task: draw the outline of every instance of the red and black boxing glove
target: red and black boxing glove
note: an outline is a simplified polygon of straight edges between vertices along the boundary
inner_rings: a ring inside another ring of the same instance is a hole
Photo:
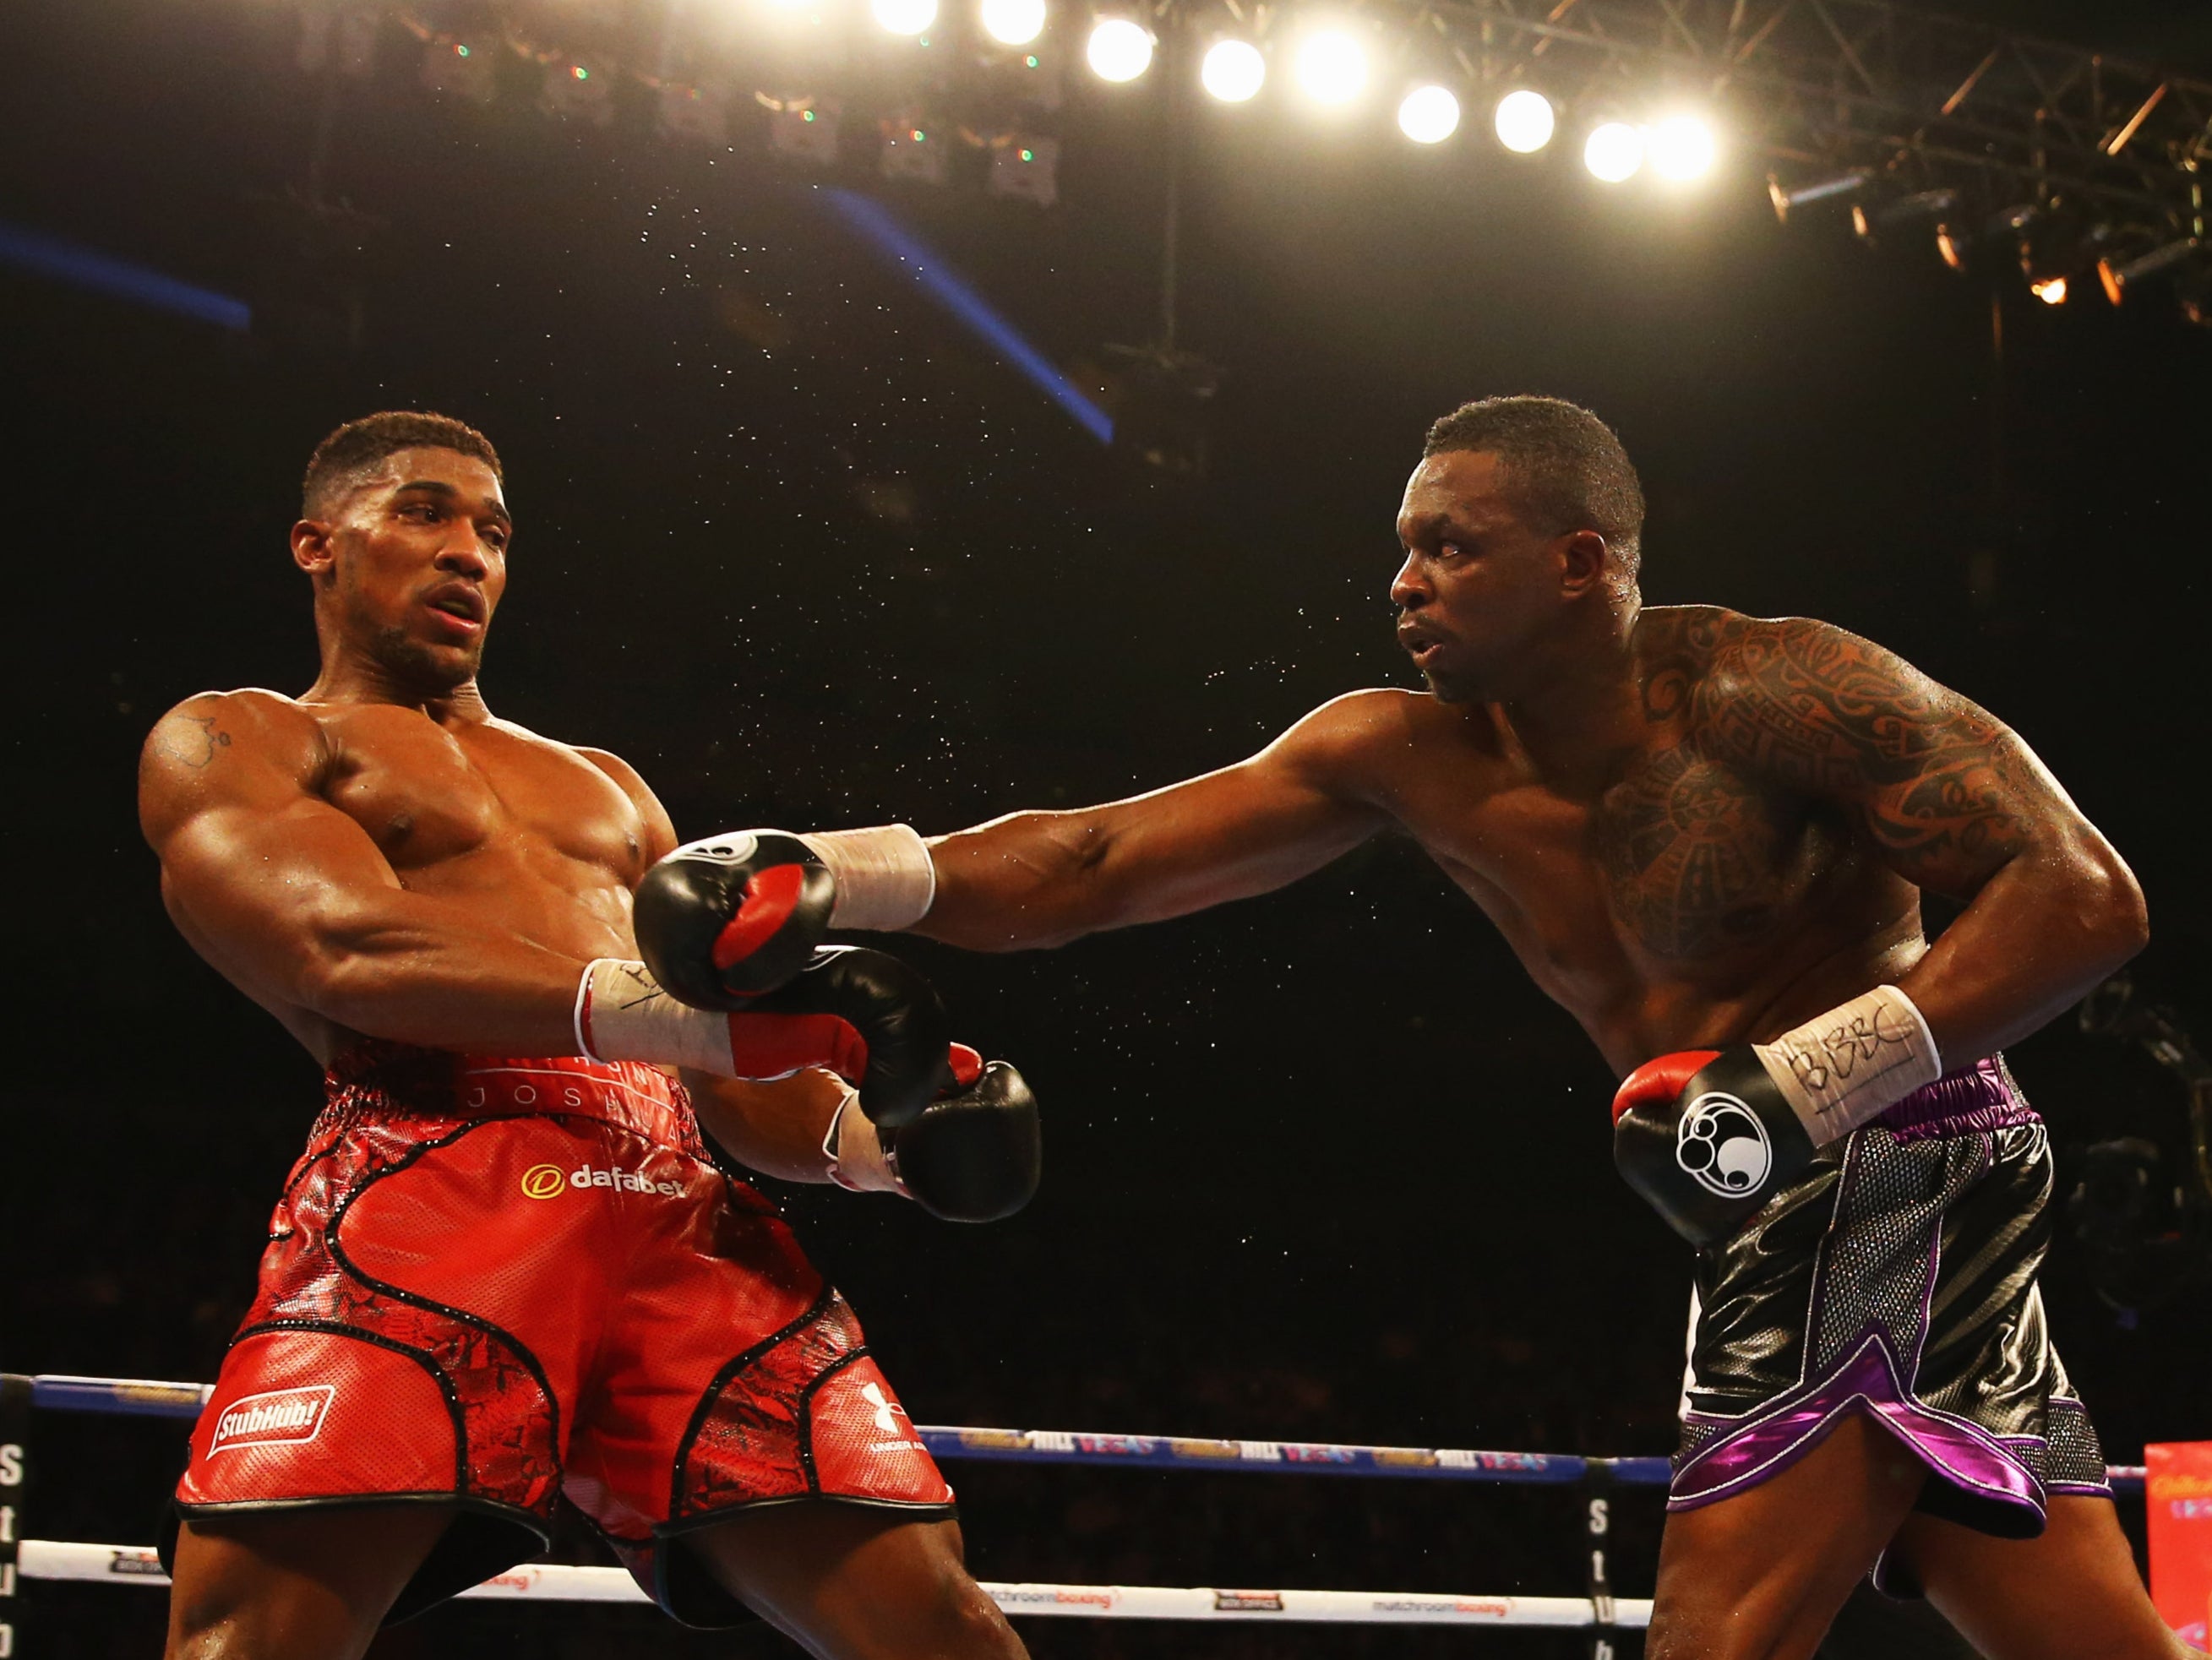
[[[863,1112],[872,1120],[893,1128],[918,1118],[951,1079],[948,1017],[934,989],[919,971],[884,953],[858,947],[828,947],[815,951],[783,985],[758,997],[724,1000],[725,1007],[713,1011],[693,1008],[668,994],[644,963],[599,958],[585,970],[576,1002],[577,1052],[599,1061],[632,1060],[686,1067],[731,1078],[772,1080],[814,1066],[833,1071],[855,1086]]]
[[[972,1223],[1000,1220],[1023,1208],[1038,1189],[1042,1170],[1040,1116],[1034,1096],[1019,1072],[1006,1061],[984,1062],[976,1052],[956,1043],[950,1052],[953,1083],[914,1121],[887,1134],[872,1127],[848,1124],[843,1107],[832,1120],[823,1143],[833,1181],[858,1191],[891,1190],[910,1198],[939,1219]]]
[[[769,829],[732,832],[689,843],[656,863],[635,895],[634,924],[641,953],[662,986],[694,1007],[718,1008],[772,990],[797,972],[831,927],[880,931],[904,929],[927,912],[936,888],[933,862],[923,839],[905,824],[794,835]]]
[[[1701,1249],[1723,1240],[1811,1164],[1815,1153],[1942,1074],[1934,1038],[1911,998],[1896,987],[1881,986],[1766,1043],[1667,1054],[1638,1067],[1621,1083],[1613,1104],[1615,1167],[1679,1234]]]
[[[766,830],[731,833],[689,843],[655,863],[634,896],[633,924],[641,957],[665,990],[693,1007],[728,1010],[781,986],[805,968],[829,932],[836,886],[829,867],[804,841],[783,831]]]

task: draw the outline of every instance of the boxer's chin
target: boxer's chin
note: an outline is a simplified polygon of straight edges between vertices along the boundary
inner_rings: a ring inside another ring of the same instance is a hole
[[[1422,673],[1430,692],[1439,702],[1449,704],[1480,701],[1478,693],[1462,679],[1449,673],[1439,674],[1433,669],[1425,669]]]
[[[375,658],[397,681],[425,695],[436,696],[450,692],[474,679],[478,672],[483,648],[483,635],[466,646],[434,646],[416,638],[400,627],[381,630],[377,639]]]

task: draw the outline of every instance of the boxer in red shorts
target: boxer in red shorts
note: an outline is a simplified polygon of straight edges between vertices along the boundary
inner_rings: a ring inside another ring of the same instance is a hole
[[[775,1207],[730,1172],[724,1155],[775,1176],[905,1193],[942,1216],[983,1220],[1019,1207],[1036,1182],[1036,1109],[1016,1073],[944,1042],[942,1010],[921,977],[872,952],[817,953],[778,991],[703,1012],[663,995],[632,946],[631,888],[676,840],[665,812],[633,770],[611,755],[555,744],[489,714],[475,681],[486,629],[504,588],[510,528],[498,458],[481,435],[444,417],[392,413],[340,428],[311,460],[292,552],[313,584],[322,673],[298,700],[255,690],[190,698],[156,726],[142,760],[141,812],[173,917],[201,955],[281,1021],[326,1067],[326,1105],[274,1212],[257,1296],[195,1432],[173,1521],[172,1657],[358,1656],[379,1628],[538,1552],[564,1493],[672,1614],[702,1626],[763,1616],[823,1657],[1017,1656],[1022,1646],[963,1566],[951,1493],[872,1358],[850,1308],[811,1266]]]

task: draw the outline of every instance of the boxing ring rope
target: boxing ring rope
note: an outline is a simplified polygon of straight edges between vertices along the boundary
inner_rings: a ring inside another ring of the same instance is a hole
[[[1575,1455],[915,1425],[918,1435],[939,1460],[1098,1465],[1595,1487],[1664,1486],[1669,1468],[1665,1457],[1590,1457]],[[987,1583],[982,1587],[1010,1616],[1633,1629],[1649,1624],[1650,1601],[1612,1597],[1604,1580],[1601,1553],[1595,1553],[1591,1595],[1578,1596]],[[19,1408],[196,1420],[214,1387],[190,1383],[41,1375],[4,1379]],[[0,1596],[13,1594],[13,1579],[161,1585],[168,1583],[150,1548],[15,1537],[11,1527],[0,1529]],[[464,1597],[549,1602],[650,1602],[620,1568],[526,1563],[461,1594]],[[2141,1491],[2142,1468],[2112,1467],[2116,1490]],[[1591,1537],[1602,1537],[1602,1501],[1593,1500]],[[0,1515],[12,1523],[15,1512],[0,1501]],[[0,1487],[9,1467],[0,1462]]]

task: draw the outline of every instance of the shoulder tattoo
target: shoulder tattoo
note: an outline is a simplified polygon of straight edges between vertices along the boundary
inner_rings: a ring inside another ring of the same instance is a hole
[[[1934,884],[1961,867],[1998,863],[2024,845],[2026,827],[2017,812],[2025,783],[2016,740],[2002,725],[1873,643],[1817,623],[1790,623],[1735,629],[1705,688],[1708,727],[1721,751],[1791,788],[1857,803],[1871,832],[1891,857]]]
[[[155,747],[168,759],[194,769],[203,769],[212,763],[220,751],[232,745],[231,734],[221,729],[215,717],[172,714],[160,723],[152,737]]]

